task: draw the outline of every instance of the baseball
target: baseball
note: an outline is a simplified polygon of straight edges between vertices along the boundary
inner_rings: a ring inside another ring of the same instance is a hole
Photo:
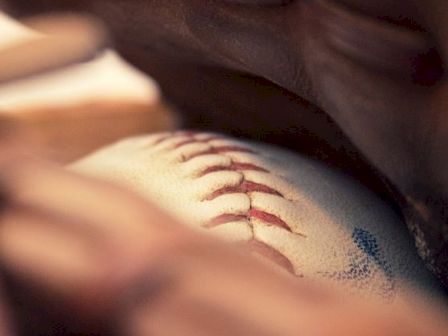
[[[439,290],[438,283],[426,269],[416,253],[413,241],[404,225],[393,211],[373,194],[355,181],[307,158],[273,146],[236,140],[222,135],[196,132],[181,131],[128,138],[98,151],[68,167],[79,172],[104,178],[123,184],[137,191],[185,223],[197,229],[204,230],[224,239],[249,245],[252,252],[275,266],[296,276],[310,279],[329,281],[354,293],[383,298],[390,302],[410,287],[434,294]]]

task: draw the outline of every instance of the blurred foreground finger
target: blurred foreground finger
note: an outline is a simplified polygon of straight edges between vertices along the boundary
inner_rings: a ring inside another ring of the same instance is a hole
[[[11,278],[13,283],[19,284],[20,300],[36,299],[31,305],[48,304],[64,307],[65,315],[75,315],[84,320],[98,321],[109,318],[127,296],[129,291],[133,292],[135,286],[141,286],[141,278],[157,272],[161,258],[168,258],[193,245],[198,238],[155,207],[131,193],[108,184],[72,174],[58,168],[26,158],[15,164],[9,161],[3,165],[2,177],[7,186],[6,198],[0,222],[0,262]],[[151,287],[151,281],[147,281],[144,286]]]
[[[90,17],[71,14],[73,15],[51,15],[32,18],[23,21],[23,23],[33,30],[36,34],[27,40],[0,50],[0,83],[3,82],[21,79],[25,77],[30,76],[57,69],[76,63],[87,61],[93,58],[108,45],[108,39],[106,31],[100,22]]]
[[[400,304],[388,306],[374,301],[365,302],[319,285],[293,280],[280,274],[273,273],[256,261],[232,253],[218,247],[213,251],[207,251],[195,257],[191,255],[177,260],[179,273],[171,287],[165,290],[156,300],[146,301],[142,298],[128,316],[127,335],[139,336],[150,335],[164,336],[213,335],[273,335],[366,336],[380,335],[409,336],[444,336],[448,327],[446,319],[446,310],[441,313],[436,307],[415,299],[415,306],[408,306]]]

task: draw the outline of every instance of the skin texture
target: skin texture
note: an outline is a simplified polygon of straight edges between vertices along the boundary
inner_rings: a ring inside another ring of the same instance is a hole
[[[386,178],[401,196],[393,195],[404,214],[408,225],[416,238],[420,253],[432,270],[448,285],[448,177],[445,157],[447,140],[447,85],[445,81],[444,66],[448,60],[448,4],[445,0],[415,1],[321,0],[272,1],[154,0],[111,0],[75,1],[39,0],[35,1],[15,0],[11,4],[19,15],[58,9],[82,10],[99,16],[108,23],[120,49],[129,60],[154,76],[159,80],[167,95],[186,112],[186,125],[218,129],[289,146],[318,158],[355,176],[381,193],[393,194],[390,188],[377,185]],[[378,170],[383,178],[375,179]]]

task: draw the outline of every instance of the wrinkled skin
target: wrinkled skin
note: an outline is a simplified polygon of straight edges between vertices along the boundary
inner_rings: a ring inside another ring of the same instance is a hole
[[[160,81],[167,95],[186,112],[187,125],[213,128],[287,145],[345,170],[379,192],[392,189],[378,185],[376,169],[398,190],[400,196],[396,198],[416,239],[421,254],[429,266],[448,286],[448,179],[446,155],[448,90],[443,70],[448,58],[448,4],[445,0],[381,1],[359,0],[228,1],[208,0],[66,0],[15,0],[10,3],[19,15],[54,9],[73,9],[86,11],[99,16],[107,22],[115,35],[118,47],[129,60],[154,76]]]

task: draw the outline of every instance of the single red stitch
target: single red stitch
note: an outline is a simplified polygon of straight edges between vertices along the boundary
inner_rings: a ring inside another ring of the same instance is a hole
[[[284,229],[290,232],[292,232],[291,228],[287,225],[287,223],[277,216],[258,209],[250,209],[249,212],[249,217],[251,217],[256,218],[270,225],[279,227]]]
[[[224,171],[233,171],[230,166],[222,166],[216,165],[218,166],[213,166],[209,167],[200,173],[199,172],[198,177],[201,177],[215,172]]]
[[[212,193],[205,198],[204,200],[210,201],[213,200],[218,197],[227,194],[242,193],[246,193],[244,189],[240,187],[242,186],[241,185],[238,185],[234,186],[227,186],[217,190]]]
[[[212,154],[219,154],[231,152],[238,152],[245,153],[256,154],[254,151],[249,149],[237,146],[219,146],[217,147],[213,147],[209,149],[199,152],[190,156],[186,161],[188,161],[198,157],[201,156]]]
[[[241,185],[245,193],[256,192],[266,193],[269,194],[281,197],[283,198],[283,195],[278,191],[266,185],[250,181],[244,181]]]
[[[207,143],[216,140],[221,140],[224,138],[217,136],[210,136],[210,137],[199,140],[194,138],[190,139],[188,139],[177,144],[176,144],[174,148],[177,149],[190,144],[197,143]]]
[[[152,145],[157,145],[169,139],[173,139],[173,137],[187,137],[191,138],[191,139],[184,141],[186,145],[186,142],[190,143],[199,142],[198,140],[194,139],[194,136],[200,134],[199,132],[189,131],[179,131],[177,132],[173,132],[166,136],[160,138]],[[184,143],[182,143],[175,146],[175,148],[177,148],[181,146],[179,145],[184,145]]]
[[[265,185],[249,181],[244,181],[240,184],[235,186],[227,186],[222,188],[215,191],[211,194],[206,197],[205,200],[212,200],[220,196],[225,194],[238,193],[243,193],[258,192],[265,193],[281,197],[284,197],[281,193],[276,190]]]
[[[241,162],[233,162],[231,166],[232,170],[246,170],[257,171],[261,172],[270,173],[267,169],[261,167],[254,164]]]
[[[294,267],[290,260],[280,252],[265,243],[255,239],[253,239],[247,243],[250,250],[270,260],[274,263],[285,269],[290,273],[295,275]]]
[[[265,169],[254,164],[248,163],[246,163],[232,162],[230,166],[220,166],[218,165],[209,167],[199,174],[199,177],[205,176],[205,175],[216,172],[221,171],[257,171],[262,172],[269,173],[269,171]]]
[[[174,149],[177,149],[182,147],[193,143],[197,143],[198,141],[194,139],[189,139],[184,141],[183,141],[179,143],[174,146]]]
[[[275,226],[283,229],[289,231],[287,232],[292,232],[291,228],[287,224],[287,223],[277,216],[257,209],[250,209],[247,214],[226,214],[220,215],[210,220],[210,221],[203,225],[204,228],[212,228],[232,222],[244,220],[248,221],[252,218],[256,218],[262,221],[268,225]],[[302,236],[302,234],[297,234]]]

